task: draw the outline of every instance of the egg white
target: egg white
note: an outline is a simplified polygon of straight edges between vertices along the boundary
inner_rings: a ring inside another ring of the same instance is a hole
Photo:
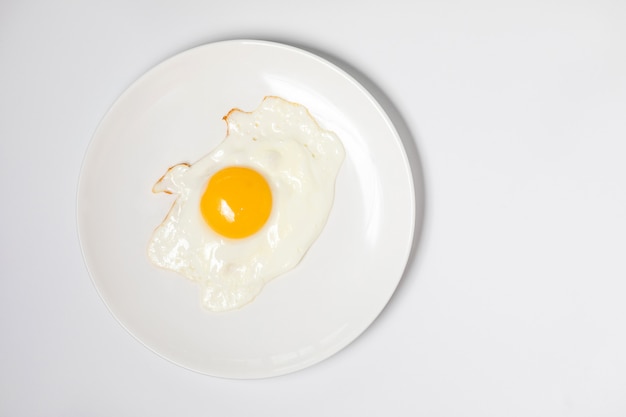
[[[322,129],[304,106],[270,95],[252,113],[233,108],[225,117],[227,125],[227,135],[220,145],[194,164],[173,165],[155,185],[152,191],[176,194],[175,202],[161,225],[156,228],[148,246],[148,257],[156,265],[179,273],[200,284],[202,305],[208,310],[217,312],[237,309],[251,302],[270,280],[296,266],[322,231],[333,204],[336,178],[346,153],[335,133]],[[240,239],[230,239],[217,234],[206,224],[200,212],[200,200],[209,180],[214,173],[229,166],[245,166],[256,170],[268,180],[272,193],[272,213],[261,230],[249,237]]]

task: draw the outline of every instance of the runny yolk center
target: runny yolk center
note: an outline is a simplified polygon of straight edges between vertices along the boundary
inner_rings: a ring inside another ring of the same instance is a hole
[[[200,201],[200,211],[207,224],[217,233],[228,238],[244,238],[252,235],[261,229],[269,217],[272,207],[272,195],[269,185],[263,176],[256,171],[246,167],[229,167],[219,171],[212,176]]]

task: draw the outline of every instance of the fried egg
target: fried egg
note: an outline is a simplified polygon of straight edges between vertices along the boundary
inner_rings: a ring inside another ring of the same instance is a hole
[[[333,204],[336,178],[345,156],[343,145],[337,135],[321,127],[304,106],[271,95],[264,99],[258,108],[250,112],[233,109],[224,117],[227,125],[227,135],[215,149],[193,164],[182,163],[171,167],[153,187],[153,193],[164,192],[177,196],[164,221],[155,230],[148,244],[148,257],[154,265],[176,272],[199,284],[201,291],[201,305],[210,311],[219,312],[237,309],[251,302],[269,281],[295,267],[323,230]]]

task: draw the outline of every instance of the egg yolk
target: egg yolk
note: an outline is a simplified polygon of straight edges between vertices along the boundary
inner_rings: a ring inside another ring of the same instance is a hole
[[[262,228],[269,217],[272,206],[272,195],[269,185],[263,176],[256,171],[246,167],[228,167],[217,172],[210,179],[200,202],[200,211],[207,224],[217,233],[228,238],[244,238],[252,235]]]

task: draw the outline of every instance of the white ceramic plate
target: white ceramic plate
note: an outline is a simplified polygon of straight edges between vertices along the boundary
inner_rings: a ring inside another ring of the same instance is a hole
[[[288,46],[271,42],[242,40],[214,43],[188,50],[154,67],[126,90],[110,109],[96,131],[84,160],[78,191],[77,221],[84,258],[96,288],[111,312],[128,331],[156,353],[184,367],[209,375],[234,378],[256,378],[274,376],[298,370],[323,360],[349,344],[371,324],[392,296],[405,268],[413,239],[415,206],[411,172],[402,143],[384,111],[362,86],[334,65],[310,53]],[[217,314],[202,310],[197,285],[174,273],[156,268],[147,260],[146,247],[154,228],[160,224],[174,200],[172,196],[151,193],[151,187],[170,166],[182,162],[195,162],[225,138],[226,126],[222,118],[233,107],[253,111],[265,95],[275,95],[305,105],[324,128],[337,132],[346,150],[346,158],[337,180],[335,203],[324,230],[297,268],[269,283],[254,302],[237,311]]]

